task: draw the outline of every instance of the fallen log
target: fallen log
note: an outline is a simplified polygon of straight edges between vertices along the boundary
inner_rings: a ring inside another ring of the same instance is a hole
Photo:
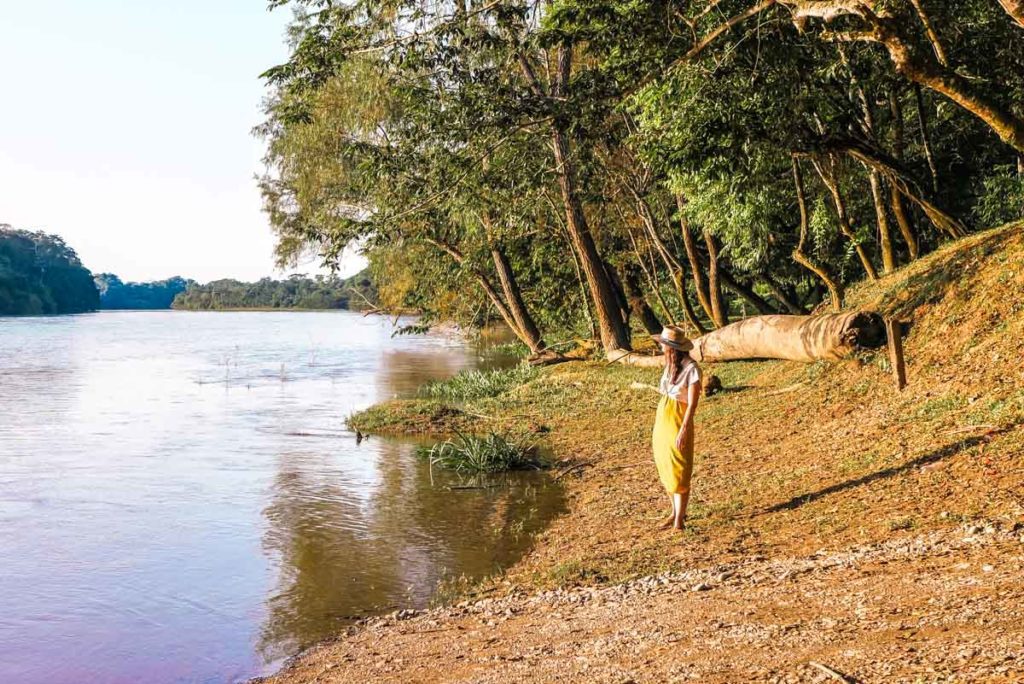
[[[761,359],[777,359],[812,363],[818,361],[837,361],[859,350],[879,348],[887,343],[884,320],[877,314],[870,311],[812,316],[773,315],[747,318],[696,339],[691,354],[696,361],[709,362]]]
[[[757,316],[741,320],[695,339],[691,357],[700,362],[719,362],[741,360],[774,359],[811,363],[819,361],[838,361],[859,350],[878,349],[886,344],[886,327],[882,316],[872,312],[850,312],[807,316],[781,315]],[[662,364],[662,356],[643,356],[632,353],[627,353],[612,360],[632,365],[654,367]]]

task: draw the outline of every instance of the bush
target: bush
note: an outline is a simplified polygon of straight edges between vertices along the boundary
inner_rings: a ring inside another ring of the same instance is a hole
[[[447,380],[428,383],[419,390],[420,397],[455,401],[463,401],[497,396],[514,387],[528,382],[536,377],[539,372],[536,368],[522,364],[507,369],[484,371],[464,371]]]
[[[537,452],[535,447],[522,443],[517,440],[509,440],[495,432],[482,436],[458,434],[455,438],[436,444],[431,447],[420,447],[418,452],[421,456],[429,459],[431,465],[463,473],[493,473],[516,470],[534,470],[546,468],[548,464]]]
[[[982,180],[982,191],[978,199],[978,203],[974,210],[974,216],[979,225],[987,227],[999,225],[1024,218],[1024,180],[1018,175],[1015,167],[1008,165],[997,167]]]

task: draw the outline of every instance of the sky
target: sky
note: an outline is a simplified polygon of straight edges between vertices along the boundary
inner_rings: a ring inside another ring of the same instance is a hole
[[[226,277],[250,280],[265,276],[284,277],[273,265],[274,236],[263,213],[255,176],[262,171],[263,143],[250,132],[262,119],[261,102],[267,91],[258,74],[288,57],[283,32],[292,12],[286,8],[268,12],[265,0],[55,0],[40,4],[24,0],[0,0],[0,224],[60,234],[94,273],[113,272],[125,280],[155,280],[180,275],[203,282]],[[342,265],[346,274],[359,270],[360,259],[349,256]],[[318,272],[315,261],[287,272]]]

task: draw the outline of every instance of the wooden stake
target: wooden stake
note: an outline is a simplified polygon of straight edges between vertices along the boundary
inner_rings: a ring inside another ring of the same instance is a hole
[[[903,332],[903,327],[900,321],[893,319],[886,319],[886,328],[890,361],[898,390],[903,390],[907,384],[905,360],[902,340]]]

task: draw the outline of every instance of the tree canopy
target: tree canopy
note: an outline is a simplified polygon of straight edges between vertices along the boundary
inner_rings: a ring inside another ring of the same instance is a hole
[[[559,337],[593,337],[610,353],[630,349],[632,333],[679,320],[698,334],[746,314],[840,308],[846,285],[861,278],[877,278],[970,231],[1022,217],[1024,210],[1024,36],[1016,3],[985,0],[701,0],[506,0],[384,1],[273,0],[272,5],[294,8],[290,60],[268,70],[267,120],[258,130],[267,142],[267,172],[260,182],[283,264],[314,251],[330,266],[352,246],[368,255],[384,307],[417,307],[428,319],[477,323],[500,317],[537,354]]]
[[[75,251],[58,236],[15,229],[5,224],[0,224],[0,315],[42,315],[89,312],[99,308],[99,295],[91,273],[81,263]]]

